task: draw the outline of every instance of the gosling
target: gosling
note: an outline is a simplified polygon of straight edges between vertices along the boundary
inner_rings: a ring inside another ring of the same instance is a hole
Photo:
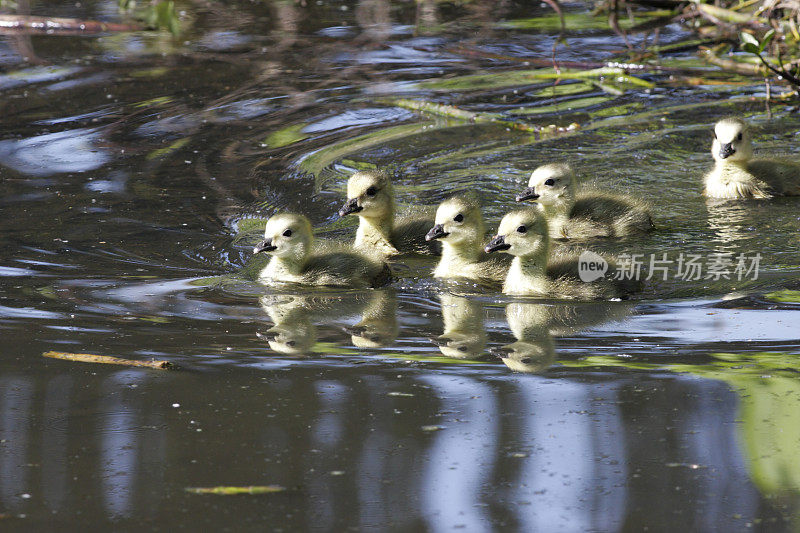
[[[721,199],[741,199],[745,198],[768,199],[777,196],[793,196],[800,195],[800,165],[791,162],[753,158],[752,138],[749,126],[740,118],[726,118],[716,123],[713,133],[714,137],[711,150],[715,163],[714,168],[705,175],[705,197]]]
[[[436,212],[435,224],[425,236],[426,241],[438,240],[442,242],[441,258],[432,275],[437,278],[464,278],[484,282],[503,283],[512,259],[508,256],[490,255],[483,250],[483,245],[486,231],[477,198],[472,194],[451,197],[441,203]]]
[[[351,250],[342,250],[330,243],[315,247],[310,221],[305,216],[294,214],[279,214],[270,218],[266,224],[264,239],[254,247],[253,254],[265,252],[272,256],[269,262],[259,274],[259,281],[266,283],[275,282],[284,282],[312,285],[343,286],[357,288],[378,287],[390,282],[391,274],[389,267],[382,261]]]
[[[424,236],[433,223],[432,217],[422,216],[395,217],[396,208],[391,181],[385,173],[378,171],[358,171],[348,179],[347,190],[348,200],[337,213],[342,217],[355,213],[360,218],[353,248],[378,252],[385,256],[390,256],[402,253],[439,253],[437,243],[426,243]]]
[[[578,179],[568,164],[546,164],[535,169],[531,175],[528,187],[515,198],[517,202],[533,200],[540,204],[548,220],[551,237],[561,239],[576,239],[600,237],[620,237],[649,232],[655,228],[648,209],[641,203],[627,196],[596,192],[578,192]]]
[[[579,255],[575,253],[563,253],[550,258],[550,240],[547,219],[537,208],[509,212],[501,221],[498,232],[485,248],[486,252],[504,251],[514,257],[503,285],[503,292],[512,295],[527,295],[588,300],[601,299],[621,298],[638,288],[638,281],[623,279],[618,280],[605,276],[591,282],[582,282],[578,272]]]

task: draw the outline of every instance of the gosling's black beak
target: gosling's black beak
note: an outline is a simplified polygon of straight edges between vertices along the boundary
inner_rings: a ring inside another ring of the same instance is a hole
[[[271,329],[265,332],[256,332],[256,335],[259,339],[267,341],[274,341],[278,337],[279,333],[274,331]]]
[[[445,347],[449,345],[450,338],[445,336],[446,335],[442,335],[437,337],[428,337],[429,341],[438,347]]]
[[[502,360],[508,357],[514,350],[507,346],[493,347],[488,350],[490,355]]]
[[[735,153],[735,149],[732,142],[727,144],[720,144],[720,150],[719,154],[722,159],[724,159]]]
[[[485,248],[485,252],[490,253],[496,251],[508,250],[512,246],[504,242],[504,236],[498,235],[491,239],[491,241],[487,244]]]
[[[343,217],[349,214],[356,213],[360,212],[364,207],[358,206],[358,202],[357,197],[349,200],[342,206],[338,212],[339,216]]]
[[[540,195],[536,194],[534,187],[528,187],[521,192],[523,193],[518,194],[515,198],[517,202],[521,202],[527,200],[534,200],[538,199]]]
[[[257,254],[263,252],[267,252],[274,251],[277,247],[272,244],[272,239],[265,239],[258,243],[253,249],[253,254]]]
[[[430,241],[436,239],[448,236],[450,234],[447,232],[445,232],[442,224],[436,224],[425,236],[426,241]]]

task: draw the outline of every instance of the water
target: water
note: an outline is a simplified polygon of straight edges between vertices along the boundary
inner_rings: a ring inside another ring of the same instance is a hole
[[[669,74],[643,74],[656,88],[629,87],[618,97],[583,81],[461,79],[466,75],[511,73],[550,55],[556,34],[507,22],[549,14],[545,9],[472,3],[454,7],[384,2],[297,4],[278,3],[193,8],[181,39],[150,34],[8,37],[0,47],[3,134],[0,140],[0,331],[0,523],[4,530],[112,528],[116,530],[261,529],[521,530],[796,530],[800,474],[797,470],[800,330],[798,213],[796,200],[707,204],[701,197],[701,175],[709,165],[710,126],[723,114],[744,114],[757,126],[757,149],[796,155],[799,120],[780,104],[766,110],[761,85],[707,71],[701,87],[668,81]],[[587,303],[513,299],[471,284],[442,284],[428,279],[432,259],[410,258],[392,287],[379,291],[269,290],[239,275],[264,219],[280,209],[307,213],[324,236],[351,238],[354,220],[336,218],[350,171],[373,164],[392,173],[400,205],[434,204],[455,190],[478,190],[493,228],[536,165],[567,158],[593,185],[643,197],[652,205],[658,231],[645,238],[582,244],[598,251],[676,257],[682,254],[761,254],[758,280],[694,280],[655,278],[631,301]],[[402,95],[544,125],[579,123],[581,130],[541,141],[526,132],[418,113],[386,102]],[[556,55],[562,61],[603,61],[626,47],[623,39],[600,27],[572,30]],[[171,361],[178,369],[170,372],[65,362],[41,357],[47,350]],[[84,2],[74,8],[38,3],[35,14],[117,20],[115,2]],[[265,496],[220,497],[189,494],[186,487],[281,484],[287,491]],[[676,24],[661,28],[662,45],[691,37]],[[663,62],[692,65],[690,52],[679,52]],[[645,33],[628,37],[638,47]]]

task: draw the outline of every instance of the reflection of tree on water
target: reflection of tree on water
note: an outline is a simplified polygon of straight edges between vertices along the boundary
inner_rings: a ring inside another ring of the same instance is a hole
[[[662,369],[727,383],[738,396],[738,422],[739,446],[752,482],[765,497],[775,502],[774,507],[787,519],[792,519],[800,508],[800,463],[797,459],[800,455],[800,365],[799,354],[769,352],[765,353],[727,353],[711,354],[712,361],[705,364],[682,364],[660,365],[637,362],[627,362],[616,358],[600,357],[589,357],[581,361],[566,363],[571,366],[617,366],[648,370]],[[698,467],[708,466],[701,463]],[[795,526],[799,525],[795,517]]]
[[[777,371],[771,372],[754,372],[740,375],[726,371],[725,376],[718,376],[733,387],[739,396],[739,410],[741,422],[739,430],[751,478],[760,491],[766,496],[777,500],[777,508],[781,509],[785,516],[796,516],[800,505],[800,402],[800,379],[796,373],[800,368],[796,354],[757,354],[760,358],[769,359],[769,365]],[[795,526],[800,525],[795,519]]]

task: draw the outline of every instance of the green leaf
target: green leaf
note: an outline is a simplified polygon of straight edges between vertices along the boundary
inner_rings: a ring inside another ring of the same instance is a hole
[[[757,55],[760,53],[760,49],[758,45],[754,44],[747,42],[749,43],[746,43],[742,44],[742,50],[749,53]]]
[[[761,41],[759,48],[759,52],[763,52],[763,51],[769,44],[774,37],[775,35],[775,31],[776,30],[772,29],[766,33]]]
[[[740,39],[743,44],[744,45],[749,43],[757,47],[758,47],[759,43],[757,39],[752,35],[748,33],[744,32],[743,32],[741,33],[740,34]]]

